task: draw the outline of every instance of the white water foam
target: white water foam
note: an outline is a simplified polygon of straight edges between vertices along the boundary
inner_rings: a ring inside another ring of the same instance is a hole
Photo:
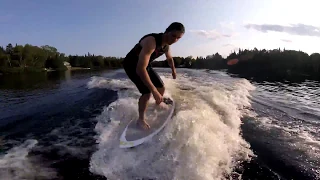
[[[248,81],[241,79],[235,79],[223,77],[216,77],[207,73],[193,70],[178,72],[177,80],[170,78],[170,73],[163,72],[161,75],[166,87],[165,95],[173,97],[177,104],[174,116],[161,133],[153,138],[152,142],[148,142],[132,149],[119,149],[119,138],[126,123],[130,120],[138,117],[137,105],[139,94],[133,84],[127,79],[111,79],[94,76],[88,84],[88,88],[107,88],[117,90],[119,99],[110,104],[97,118],[98,122],[95,128],[97,135],[98,150],[92,155],[90,163],[90,171],[111,179],[133,179],[137,178],[168,179],[203,180],[210,179],[224,179],[232,173],[234,167],[241,161],[249,160],[253,155],[248,144],[241,136],[240,128],[241,122],[241,109],[251,106],[248,97],[253,87]]]
[[[57,174],[53,169],[47,168],[35,157],[28,157],[29,153],[34,146],[39,142],[33,139],[29,139],[24,142],[20,145],[12,148],[4,155],[0,157],[0,180],[20,180],[22,179],[27,180],[40,179],[38,180],[45,179],[53,179],[57,178]]]

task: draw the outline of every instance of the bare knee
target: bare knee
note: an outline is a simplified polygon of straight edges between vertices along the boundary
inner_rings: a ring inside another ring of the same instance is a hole
[[[151,93],[149,93],[141,95],[140,99],[144,101],[148,101],[151,97]]]
[[[157,88],[160,94],[163,96],[163,95],[165,91],[165,87],[164,86],[160,88]]]

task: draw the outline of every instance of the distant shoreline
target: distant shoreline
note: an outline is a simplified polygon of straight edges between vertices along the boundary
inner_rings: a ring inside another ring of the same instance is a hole
[[[205,57],[194,57],[190,56],[186,57],[173,56],[175,68],[181,68],[219,70],[225,71],[228,73],[240,75],[238,77],[261,79],[273,81],[282,80],[296,81],[307,80],[307,79],[320,80],[320,53],[313,53],[310,55],[301,51],[276,49],[270,50],[254,48],[250,50],[246,49],[239,49],[238,52],[232,52],[224,59],[219,53],[212,54]],[[63,53],[58,52],[57,48],[47,45],[38,47],[29,44],[23,45],[15,45],[9,44],[5,47],[0,47],[0,73],[5,74],[15,73],[63,71],[70,70],[72,71],[77,70],[114,69],[122,68],[123,57],[117,57],[97,55],[89,53],[82,55],[69,55],[67,56]],[[151,63],[153,67],[169,68],[168,60],[156,60]],[[237,63],[229,64],[230,60]]]
[[[87,68],[77,67],[72,67],[68,70],[91,70],[91,68]]]
[[[91,68],[77,67],[66,67],[68,68],[64,71],[71,70],[69,71],[80,70],[91,70]],[[59,70],[48,68],[50,69],[44,68],[44,71],[48,72],[59,71]]]
[[[65,69],[60,69],[44,68],[40,68],[24,67],[26,68],[20,67],[6,68],[0,67],[0,75],[17,74],[33,73],[46,72],[50,72],[65,71],[69,71],[86,70],[91,70],[96,68],[75,67],[68,67]]]

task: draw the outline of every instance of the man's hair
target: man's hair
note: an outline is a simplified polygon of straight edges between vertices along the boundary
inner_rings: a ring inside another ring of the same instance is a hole
[[[185,28],[183,24],[179,22],[174,22],[170,24],[166,30],[165,33],[173,31],[179,31],[185,33]]]

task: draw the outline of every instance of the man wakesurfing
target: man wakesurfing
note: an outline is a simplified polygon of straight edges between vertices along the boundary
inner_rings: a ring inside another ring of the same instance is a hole
[[[139,41],[129,52],[124,59],[123,63],[123,67],[126,73],[129,78],[136,86],[141,94],[138,104],[139,117],[136,124],[140,126],[144,129],[149,129],[150,125],[146,122],[145,118],[145,114],[148,102],[152,94],[158,106],[163,100],[163,96],[165,89],[163,82],[157,73],[153,69],[150,64],[154,60],[164,54],[165,54],[169,65],[171,67],[173,79],[177,78],[176,77],[176,72],[173,59],[170,50],[170,45],[176,42],[184,35],[185,31],[184,24],[177,22],[172,22],[168,27],[164,33],[151,33],[146,35],[142,37]]]

